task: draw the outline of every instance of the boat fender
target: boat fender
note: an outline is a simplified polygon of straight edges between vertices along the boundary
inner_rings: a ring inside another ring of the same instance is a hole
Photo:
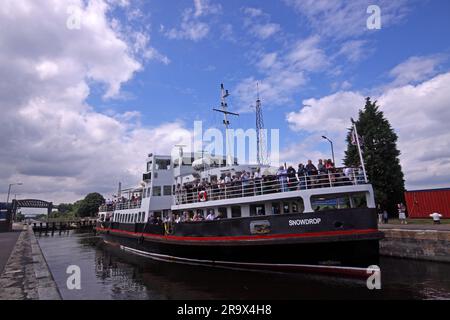
[[[200,191],[198,194],[198,199],[200,202],[204,202],[207,201],[207,192],[205,191]]]

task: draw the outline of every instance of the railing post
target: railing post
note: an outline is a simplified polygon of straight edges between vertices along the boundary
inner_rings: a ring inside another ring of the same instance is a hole
[[[328,170],[328,176],[330,188],[332,187],[331,176],[330,172]]]

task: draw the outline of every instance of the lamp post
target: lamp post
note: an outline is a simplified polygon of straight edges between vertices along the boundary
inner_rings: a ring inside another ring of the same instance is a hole
[[[333,161],[333,165],[335,165],[336,167],[334,152],[333,142],[327,137],[326,136],[322,136],[322,138],[328,141],[328,143],[329,141],[331,145],[332,157]]]
[[[9,184],[7,198],[6,204],[8,205],[9,201],[9,199],[11,191],[11,187],[15,185],[23,185],[23,183],[22,183],[18,182],[20,183],[15,183]]]
[[[9,184],[7,198],[7,200],[6,205],[8,209],[8,207],[9,199],[11,191],[11,187],[15,185],[22,185],[23,183],[18,182],[20,183],[15,183]],[[11,221],[14,221],[15,219],[15,213],[12,213]]]

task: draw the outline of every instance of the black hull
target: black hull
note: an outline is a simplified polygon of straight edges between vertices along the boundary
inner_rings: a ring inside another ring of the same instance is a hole
[[[379,250],[378,242],[382,237],[376,226],[376,217],[371,209],[359,209],[355,210],[343,210],[318,214],[285,215],[261,217],[254,217],[199,223],[177,224],[170,232],[162,226],[134,225],[104,225],[96,229],[102,234],[106,243],[116,246],[126,251],[158,260],[181,263],[200,264],[228,267],[260,269],[297,270],[315,269],[320,272],[345,273],[349,270],[362,275],[368,266],[378,264]],[[288,224],[299,219],[315,219],[320,216],[322,223],[297,226]],[[268,223],[269,227],[263,230],[251,230],[250,225],[254,225],[256,221]],[[352,268],[365,268],[360,270]]]

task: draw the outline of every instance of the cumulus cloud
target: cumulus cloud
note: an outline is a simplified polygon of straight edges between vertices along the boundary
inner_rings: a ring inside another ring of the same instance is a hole
[[[448,129],[448,123],[450,119],[450,111],[448,107],[450,100],[450,93],[447,89],[450,85],[450,73],[444,73],[415,85],[406,85],[387,89],[378,98],[378,104],[396,131],[399,137],[398,146],[402,154],[400,158],[406,178],[407,188],[420,188],[446,186],[450,180],[450,133]],[[359,109],[363,107],[365,96],[358,92],[347,91],[349,92],[340,92],[318,99],[310,99],[303,102],[310,107],[305,107],[297,112],[287,114],[287,120],[292,130],[305,133],[308,138],[318,143],[317,137],[323,134],[331,136],[335,142],[336,152],[336,159],[343,159],[346,146],[344,140],[352,117],[356,118]],[[300,154],[294,152],[289,160],[297,160]],[[311,149],[312,143],[304,146]],[[299,148],[289,148],[295,150]]]
[[[179,28],[172,28],[166,31],[164,25],[161,31],[170,39],[186,39],[196,41],[198,41],[204,38],[209,34],[210,30],[209,24],[201,19],[209,15],[221,13],[222,8],[220,4],[214,4],[207,0],[194,0],[194,8],[188,8],[183,12],[181,24]]]
[[[108,12],[116,5],[121,7],[129,5],[127,1],[70,1],[80,9],[81,24],[79,29],[66,28],[68,3],[58,1],[21,1],[5,0],[0,8],[0,42],[2,46],[0,53],[0,100],[0,138],[0,192],[4,193],[8,183],[20,181],[24,183],[20,191],[22,197],[33,197],[47,199],[55,202],[76,200],[91,191],[111,192],[119,180],[127,184],[137,183],[147,152],[169,152],[172,144],[189,141],[190,132],[184,128],[182,123],[169,123],[153,128],[141,127],[138,112],[101,114],[86,102],[92,85],[104,84],[105,98],[119,97],[122,84],[128,81],[142,68],[144,59],[158,59],[149,46],[149,38],[125,38],[117,22],[108,17]]]

